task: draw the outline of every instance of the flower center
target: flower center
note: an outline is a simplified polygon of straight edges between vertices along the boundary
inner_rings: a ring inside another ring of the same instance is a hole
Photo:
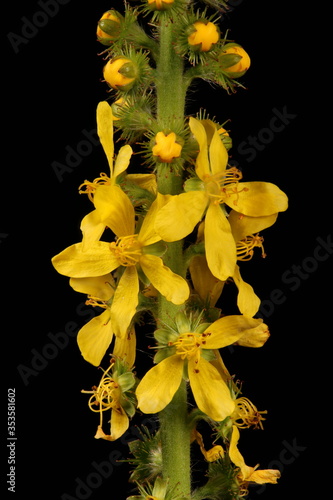
[[[177,340],[168,344],[176,347],[176,354],[180,355],[183,360],[190,359],[195,357],[199,360],[201,348],[204,348],[206,341],[206,337],[210,335],[210,333],[201,333],[203,334],[195,333],[184,333],[179,336]]]
[[[87,194],[90,201],[93,201],[93,196],[96,190],[99,185],[109,185],[111,184],[111,180],[104,172],[100,173],[100,177],[97,178],[92,182],[85,180],[79,187],[79,193],[82,194]]]
[[[220,204],[225,202],[225,200],[231,197],[234,197],[233,204],[237,205],[238,198],[240,192],[249,190],[246,188],[239,189],[238,183],[242,178],[242,174],[239,169],[235,167],[231,167],[223,172],[212,175],[205,175],[204,181],[205,185],[205,189],[207,194],[214,204]]]
[[[254,248],[257,247],[261,248],[262,253],[262,257],[265,258],[266,256],[263,245],[264,238],[257,233],[256,235],[251,235],[242,240],[240,240],[236,243],[237,259],[242,261],[246,261],[250,260],[253,256],[254,252]]]
[[[139,235],[131,235],[127,236],[118,238],[116,242],[112,242],[110,245],[111,252],[116,256],[122,266],[132,266],[137,264],[142,254],[142,245],[137,239]]]

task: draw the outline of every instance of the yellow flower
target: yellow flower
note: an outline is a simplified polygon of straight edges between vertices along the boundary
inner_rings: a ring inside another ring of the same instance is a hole
[[[197,331],[189,332],[181,331],[178,337],[168,343],[168,347],[174,348],[175,353],[161,361],[146,373],[136,389],[136,394],[138,401],[138,407],[145,413],[155,413],[160,411],[169,404],[178,388],[184,375],[188,377],[195,401],[200,410],[216,421],[221,421],[231,414],[235,408],[235,403],[230,394],[229,388],[217,369],[204,357],[208,350],[222,348],[240,340],[261,324],[261,320],[234,315],[223,317],[208,326],[203,332]]]
[[[250,58],[248,54],[242,47],[238,46],[232,46],[227,48],[222,52],[221,56],[223,57],[223,55],[228,54],[233,54],[237,56],[240,56],[240,60],[236,63],[235,64],[224,69],[225,72],[230,73],[237,73],[235,74],[243,73],[249,69],[251,62]]]
[[[167,134],[163,132],[158,132],[155,137],[155,144],[152,148],[153,155],[158,157],[160,162],[168,163],[172,162],[174,158],[178,158],[181,154],[182,147],[177,141],[177,137],[175,133],[171,132]]]
[[[232,429],[232,435],[230,443],[229,454],[231,461],[240,469],[239,474],[239,480],[244,484],[245,488],[249,482],[253,482],[259,484],[269,483],[276,484],[278,479],[280,478],[280,471],[273,469],[259,470],[255,468],[246,465],[243,457],[239,451],[237,445],[239,440],[240,434],[238,429],[235,424]]]
[[[80,351],[84,359],[94,365],[99,366],[106,351],[110,345],[113,337],[113,332],[110,318],[111,314],[110,309],[110,302],[114,294],[115,284],[113,276],[110,273],[103,276],[88,278],[70,278],[70,284],[75,291],[88,295],[87,305],[97,306],[105,309],[101,314],[94,317],[81,328],[78,333],[77,340]]]
[[[219,31],[217,26],[213,22],[196,21],[193,25],[194,31],[188,37],[188,43],[195,48],[197,47],[199,51],[206,52],[211,50],[212,46],[216,44],[220,37]]]
[[[104,373],[98,386],[91,391],[81,390],[82,393],[92,394],[88,403],[89,407],[92,411],[100,414],[100,422],[95,437],[97,439],[101,438],[112,442],[122,436],[129,426],[129,419],[135,412],[133,397],[130,393],[126,394],[135,384],[135,378],[132,372],[124,370],[121,364],[115,360],[111,360],[110,366]],[[103,421],[103,412],[111,410],[110,431],[110,435],[105,434],[102,427]]]
[[[105,80],[113,89],[118,90],[129,90],[133,85],[137,76],[137,69],[134,63],[128,58],[120,56],[113,59],[109,60],[106,64],[103,69],[103,76]]]
[[[168,203],[160,211],[156,219],[155,228],[165,242],[173,238],[182,239],[194,230],[199,221],[205,216],[205,228],[204,232],[205,248],[208,265],[214,276],[223,281],[234,274],[237,258],[235,242],[227,215],[226,206],[235,209],[242,214],[254,217],[268,216],[287,209],[287,197],[276,185],[266,182],[239,182],[242,176],[239,170],[234,167],[227,168],[228,154],[216,129],[209,144],[204,126],[196,119],[191,117],[189,123],[191,130],[199,145],[199,151],[196,161],[196,173],[198,177],[197,190],[193,190],[171,197]],[[170,220],[178,221],[176,225],[170,224]]]
[[[146,280],[151,283],[168,300],[176,304],[183,304],[189,296],[189,288],[187,282],[164,265],[162,259],[154,254],[155,250],[152,245],[162,240],[154,229],[154,222],[160,203],[164,204],[164,198],[161,194],[152,204],[145,218],[138,234],[135,233],[135,214],[133,206],[126,194],[117,186],[100,186],[94,196],[94,201],[99,220],[117,236],[117,240],[110,243],[105,241],[91,241],[88,247],[81,242],[70,246],[52,259],[53,265],[59,273],[74,278],[101,276],[119,268],[123,270],[114,294],[111,307],[111,320],[114,333],[122,337],[127,330],[135,313],[138,304],[139,284],[139,272],[144,274]]]

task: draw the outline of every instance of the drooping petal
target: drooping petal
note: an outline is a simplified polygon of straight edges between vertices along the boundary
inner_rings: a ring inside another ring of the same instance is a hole
[[[274,184],[266,182],[260,182],[255,181],[251,182],[243,182],[239,183],[239,195],[237,200],[234,204],[234,197],[230,197],[231,202],[227,197],[225,203],[242,214],[247,215],[252,217],[267,216],[285,211],[288,207],[288,198],[284,192]]]
[[[101,185],[96,191],[94,197],[94,204],[101,221],[107,226],[118,236],[125,236],[134,234],[135,216],[133,205],[127,195],[123,192],[119,186],[113,185]]]
[[[83,251],[82,243],[78,243],[70,246],[52,258],[52,264],[59,273],[66,276],[76,278],[81,278],[99,276],[107,274],[115,269],[119,266],[119,262],[117,258],[112,255],[110,251],[110,245],[106,242],[97,241],[92,243],[87,251]]]
[[[257,313],[260,306],[260,299],[255,293],[252,286],[245,282],[242,278],[240,272],[239,266],[236,264],[233,279],[238,289],[237,301],[237,305],[239,309],[242,314],[249,317],[253,317]]]
[[[138,303],[139,283],[137,271],[135,266],[126,267],[126,268],[120,279],[115,292],[111,308],[111,318],[114,334],[122,339],[127,333],[128,328],[135,313]]]
[[[103,276],[84,278],[70,278],[70,286],[77,292],[92,296],[104,301],[108,301],[114,294],[115,284],[113,276],[109,273]]]
[[[230,225],[220,206],[210,202],[205,219],[205,228],[204,232],[205,236],[205,243],[207,263],[213,275],[222,281],[226,281],[233,274],[236,263],[236,245],[231,230]]]
[[[246,331],[256,327],[262,323],[262,319],[256,319],[239,315],[228,315],[230,316],[225,316],[217,320],[208,327],[204,333],[211,333],[205,339],[206,341],[205,348],[210,349],[216,349],[228,346],[239,340],[246,332]]]
[[[110,177],[113,178],[113,158],[114,152],[113,129],[113,116],[111,107],[106,100],[98,103],[96,112],[97,126],[97,132],[101,143],[107,158],[110,168]]]
[[[196,172],[199,178],[203,180],[205,175],[210,175],[210,168],[208,156],[208,152],[207,135],[204,127],[200,121],[190,116],[189,121],[189,126],[193,134],[199,145],[199,152],[196,159]]]
[[[279,213],[277,213],[267,216],[256,217],[252,217],[241,214],[235,210],[231,210],[228,217],[228,220],[232,230],[232,232],[236,242],[245,238],[250,235],[256,234],[265,229],[271,226],[275,223]]]
[[[163,360],[147,372],[140,382],[136,390],[136,394],[138,402],[138,408],[145,413],[156,413],[164,409],[171,401],[175,393],[178,389],[182,380],[183,368],[184,363],[180,356],[174,355]]]
[[[127,363],[130,369],[134,364],[136,353],[136,336],[134,326],[122,337],[116,337],[113,351],[113,355],[121,359]]]
[[[226,148],[223,143],[217,129],[214,132],[209,149],[209,154],[211,173],[212,175],[217,174],[224,172],[227,166],[228,160],[228,154]]]
[[[243,457],[237,447],[240,436],[239,429],[234,425],[232,429],[232,433],[229,450],[229,455],[231,460],[236,466],[240,468],[240,476],[243,481],[254,482],[258,484],[271,483],[276,484],[280,476],[280,471],[275,469],[257,470],[252,467],[246,465]]]
[[[78,333],[77,340],[79,348],[84,359],[95,366],[99,366],[112,340],[113,334],[110,318],[110,310],[108,309],[101,314],[93,318],[86,324],[82,327]]]
[[[210,307],[214,307],[221,294],[224,284],[225,283],[221,281],[212,274],[208,266],[206,258],[204,255],[199,255],[192,258],[189,265],[189,269],[194,288],[204,303],[208,303]]]
[[[133,151],[130,145],[126,145],[122,147],[121,147],[118,153],[116,160],[115,160],[113,176],[115,178],[127,169],[128,165],[129,165],[130,159],[133,153]]]
[[[129,419],[124,409],[120,406],[120,407],[116,409],[112,409],[111,416],[111,439],[112,441],[117,439],[123,435],[125,433],[129,426]]]
[[[158,291],[169,301],[175,304],[183,304],[189,296],[190,291],[186,280],[171,271],[168,267],[164,265],[162,259],[154,255],[143,255],[140,259],[140,264],[144,273]]]
[[[197,223],[200,221],[207,206],[208,200],[204,191],[192,191],[178,195],[172,196],[166,205],[160,209],[156,217],[155,224],[155,230],[163,240],[169,242],[181,240],[193,231]]]
[[[100,219],[98,212],[95,210],[89,213],[82,219],[80,227],[83,235],[83,244],[84,250],[87,250],[92,242],[98,241],[101,237],[105,229],[105,225]]]
[[[201,357],[199,362],[197,364],[194,358],[190,359],[188,365],[188,371],[190,384],[194,398],[199,409],[216,421],[222,421],[234,411],[235,403],[230,394],[230,392],[227,386],[217,370],[213,365]]]

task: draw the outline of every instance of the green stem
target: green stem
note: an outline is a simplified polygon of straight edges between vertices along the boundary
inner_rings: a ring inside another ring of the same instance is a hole
[[[190,498],[191,487],[190,442],[190,432],[187,420],[187,399],[186,382],[183,380],[172,401],[159,415],[161,430],[163,470],[163,478],[168,479],[171,488],[176,487],[175,493],[184,498]],[[183,60],[173,51],[173,25],[170,21],[161,22],[160,33],[160,52],[156,69],[157,118],[160,130],[170,129],[174,131],[182,131],[184,126],[186,86],[184,84],[184,71]],[[183,179],[182,175],[175,175],[172,169],[172,165],[167,164],[158,170],[157,175],[158,191],[163,194],[179,194],[182,189]],[[165,264],[174,272],[184,277],[186,273],[183,256],[183,241],[168,243],[168,250],[164,257]],[[166,324],[172,323],[175,314],[184,307],[167,301],[164,297],[159,296],[159,311],[158,320]]]

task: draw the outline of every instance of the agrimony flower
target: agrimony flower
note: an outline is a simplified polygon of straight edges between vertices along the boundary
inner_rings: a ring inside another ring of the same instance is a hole
[[[117,186],[101,186],[94,194],[94,202],[99,219],[106,227],[110,228],[117,238],[114,242],[98,241],[91,241],[88,247],[81,242],[70,246],[52,259],[53,265],[59,273],[74,278],[78,278],[100,276],[111,272],[119,268],[121,274],[113,297],[110,316],[114,333],[122,337],[127,330],[135,313],[138,304],[139,284],[139,276],[145,281],[145,285],[151,284],[168,300],[176,304],[183,304],[189,296],[189,288],[186,280],[171,271],[155,253],[161,250],[157,244],[161,239],[154,229],[154,222],[160,204],[165,202],[165,198],[160,194],[152,204],[145,217],[139,232],[135,234],[135,224],[136,220],[134,208],[126,194]]]
[[[136,394],[138,401],[138,407],[145,413],[155,413],[161,411],[172,399],[180,384],[183,377],[188,379],[197,405],[200,410],[216,421],[222,421],[234,411],[235,404],[225,380],[221,376],[218,370],[205,357],[209,357],[209,351],[227,346],[241,340],[242,337],[251,334],[252,330],[263,324],[261,320],[235,315],[222,317],[208,326],[204,324],[190,330],[186,321],[178,328],[179,334],[174,333],[170,338],[168,345],[169,353],[174,352],[148,371],[140,382],[136,390]]]
[[[155,144],[152,149],[153,156],[158,157],[158,160],[163,163],[170,163],[181,155],[182,147],[177,141],[177,137],[175,133],[171,132],[167,133],[160,131],[156,135],[154,140]]]
[[[205,227],[204,234],[205,248],[208,265],[213,275],[222,281],[233,275],[237,259],[236,245],[228,219],[226,207],[234,209],[243,214],[253,217],[268,216],[287,209],[287,197],[276,185],[266,182],[240,182],[242,175],[240,171],[234,167],[228,168],[228,154],[216,129],[209,143],[206,130],[199,120],[191,117],[189,123],[191,130],[199,145],[199,151],[196,161],[196,169],[197,179],[185,184],[185,189],[191,189],[184,193],[171,197],[168,203],[161,210],[157,216],[155,226],[156,230],[164,241],[168,241],[172,238],[182,239],[193,231],[198,222],[205,218]],[[170,225],[170,220],[177,220],[177,226]]]
[[[212,22],[208,21],[198,20],[191,27],[192,32],[188,37],[188,43],[191,47],[191,49],[203,52],[207,52],[211,50],[214,45],[219,41],[220,35],[218,27]]]

